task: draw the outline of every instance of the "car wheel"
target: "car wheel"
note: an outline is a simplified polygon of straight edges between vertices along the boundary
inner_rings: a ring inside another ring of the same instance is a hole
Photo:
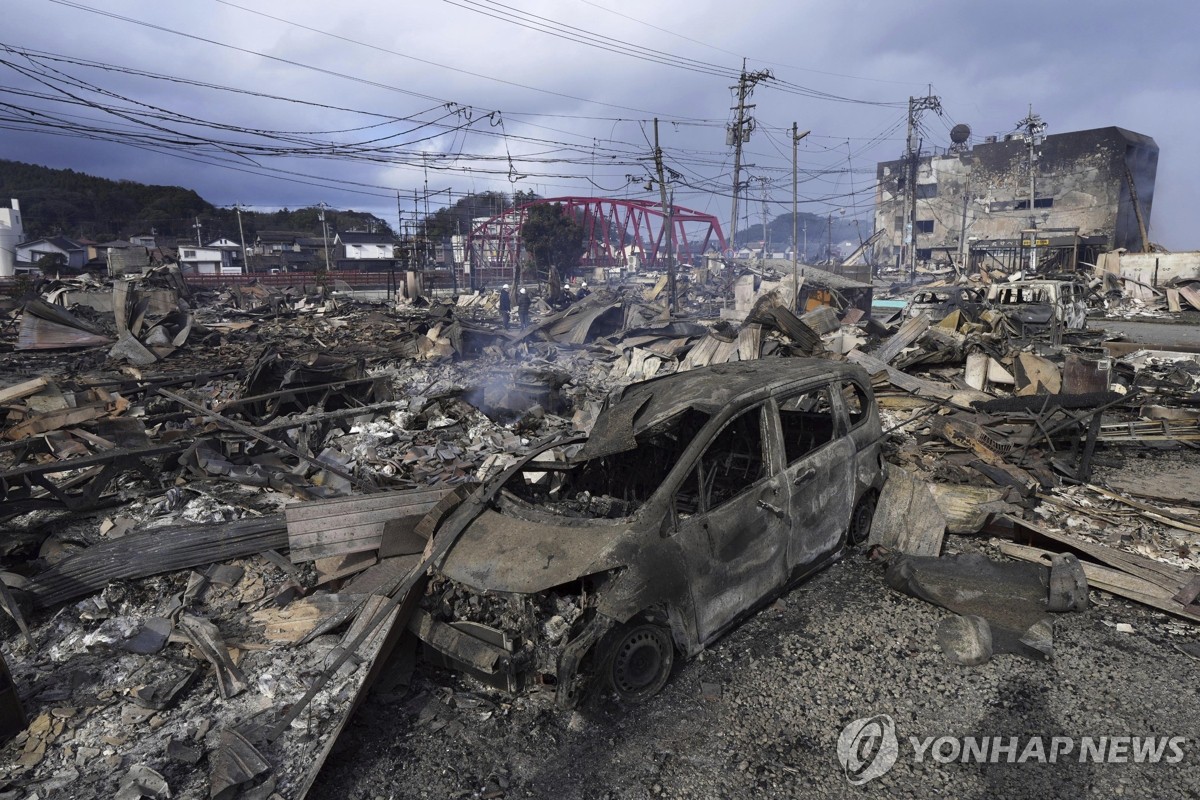
[[[644,623],[622,626],[613,633],[605,661],[605,680],[622,702],[641,702],[658,693],[669,679],[674,660],[674,646],[669,632],[661,626]]]
[[[850,544],[857,547],[865,544],[868,540],[877,502],[877,493],[871,489],[859,501],[852,514],[848,534],[848,540]]]

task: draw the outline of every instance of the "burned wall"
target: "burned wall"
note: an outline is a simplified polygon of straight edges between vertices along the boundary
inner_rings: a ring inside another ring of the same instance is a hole
[[[958,252],[962,238],[982,240],[1015,238],[1034,221],[1039,229],[1077,229],[1081,236],[1102,236],[1109,249],[1121,247],[1141,251],[1143,244],[1131,194],[1136,194],[1145,227],[1149,227],[1159,149],[1152,138],[1116,127],[1110,127],[1048,136],[1035,150],[1033,209],[1030,205],[1029,147],[1020,136],[978,145],[966,152],[923,158],[918,165],[916,183],[916,245],[920,257]],[[894,262],[905,237],[905,161],[880,162],[877,169],[876,228],[890,231],[879,254],[884,263]],[[1135,193],[1130,192],[1129,177],[1133,178]]]

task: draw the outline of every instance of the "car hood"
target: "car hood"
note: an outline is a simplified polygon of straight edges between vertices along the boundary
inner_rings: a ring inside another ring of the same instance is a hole
[[[446,556],[440,571],[448,577],[477,591],[536,593],[590,574],[621,566],[623,561],[618,552],[618,545],[627,538],[629,528],[621,524],[592,524],[572,525],[535,522],[485,509],[462,534]]]

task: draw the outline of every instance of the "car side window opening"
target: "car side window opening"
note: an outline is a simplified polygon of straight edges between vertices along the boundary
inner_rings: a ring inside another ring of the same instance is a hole
[[[828,387],[822,387],[783,400],[780,404],[780,420],[783,434],[785,458],[789,465],[831,441],[835,433],[835,414],[830,400]]]
[[[762,406],[745,412],[731,420],[710,444],[678,491],[675,500],[676,513],[683,517],[696,513],[709,511],[736,497],[767,474],[767,463],[764,457],[762,426]]]
[[[865,391],[855,383],[849,382],[842,385],[842,395],[849,419],[850,427],[854,427],[865,418],[868,400]]]

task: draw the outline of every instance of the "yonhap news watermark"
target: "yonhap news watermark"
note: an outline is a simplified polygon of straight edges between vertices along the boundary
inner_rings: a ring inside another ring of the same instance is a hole
[[[848,781],[855,785],[862,785],[887,773],[898,761],[905,760],[918,764],[1045,764],[1068,763],[1101,764],[1174,764],[1182,762],[1190,740],[1183,736],[1104,735],[1092,736],[956,736],[899,736],[894,721],[887,713],[853,720],[842,729],[837,742],[837,754]]]

